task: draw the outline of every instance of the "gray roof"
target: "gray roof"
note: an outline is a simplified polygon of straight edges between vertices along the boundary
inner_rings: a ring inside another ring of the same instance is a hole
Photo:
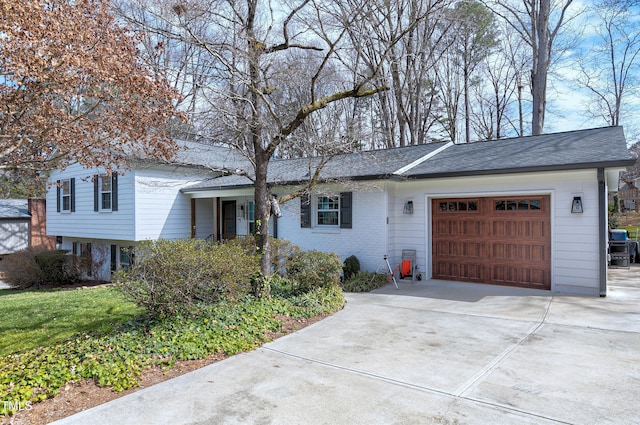
[[[233,170],[240,169],[244,170],[250,167],[249,161],[239,152],[235,149],[225,147],[194,142],[178,141],[179,149],[176,154],[176,158],[171,162],[188,165],[204,166],[218,169]]]
[[[0,219],[30,218],[31,216],[28,210],[28,199],[0,199]]]
[[[393,178],[420,179],[453,176],[480,175],[552,170],[622,167],[634,164],[628,153],[622,126],[593,129],[454,145],[445,142],[406,147],[338,155],[325,166],[320,176],[323,181],[338,179],[367,180]],[[307,181],[319,157],[270,161],[268,183],[286,185]],[[186,192],[250,186],[252,181],[242,175],[228,175],[191,186],[182,190]],[[423,162],[413,164],[418,159]]]
[[[412,178],[420,178],[444,176],[476,175],[518,172],[617,167],[630,165],[634,162],[629,155],[622,127],[607,127],[594,129],[499,140],[457,145],[443,151],[430,160],[410,170],[405,176]]]

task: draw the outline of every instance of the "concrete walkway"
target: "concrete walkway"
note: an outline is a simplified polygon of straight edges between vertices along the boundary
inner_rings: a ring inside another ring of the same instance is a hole
[[[399,291],[389,286],[370,294],[349,294],[346,309],[320,322],[268,344],[252,352],[236,356],[57,422],[63,424],[391,424],[636,424],[640,419],[640,280],[621,278],[616,286],[610,286],[607,298],[553,296],[548,292],[436,281],[402,284]]]

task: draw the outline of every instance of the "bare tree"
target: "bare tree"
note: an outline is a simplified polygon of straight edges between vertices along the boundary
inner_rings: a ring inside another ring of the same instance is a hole
[[[554,49],[562,28],[572,18],[567,15],[567,11],[574,0],[498,0],[486,2],[488,6],[503,18],[520,36],[530,47],[532,61],[530,83],[532,98],[532,110],[531,129],[533,136],[543,133],[546,108],[547,82],[553,54],[557,55],[561,51]]]
[[[355,38],[355,33],[350,32],[353,44],[362,43],[358,60],[364,64],[369,73],[382,62],[378,75],[380,81],[390,81],[390,90],[378,93],[373,100],[375,110],[374,122],[380,126],[375,129],[381,140],[379,147],[404,146],[429,142],[429,133],[437,121],[438,110],[433,72],[433,68],[437,61],[437,49],[443,41],[448,25],[442,18],[451,1],[447,0],[401,0],[393,2],[380,2],[364,3],[372,11],[368,15],[372,21],[364,24],[372,31],[368,36]],[[388,49],[389,40],[400,40]]]
[[[471,0],[458,2],[452,12],[453,27],[451,32],[454,42],[451,47],[454,58],[458,59],[462,76],[464,99],[464,116],[465,142],[469,144],[471,137],[471,110],[470,87],[473,82],[473,77],[477,66],[488,57],[491,51],[497,44],[497,34],[494,28],[494,18],[492,12],[481,3]],[[480,83],[476,79],[475,84]]]
[[[591,92],[593,101],[587,105],[587,111],[591,117],[604,119],[607,124],[614,126],[621,125],[623,112],[625,108],[624,98],[629,95],[637,94],[640,66],[640,28],[637,23],[640,18],[638,7],[635,1],[627,0],[602,0],[593,6],[593,10],[601,24],[596,26],[600,42],[587,52],[581,64],[581,70],[582,74],[579,82]]]
[[[392,48],[406,36],[407,31],[397,34],[386,40],[377,60],[364,67],[358,57],[361,46],[353,40],[361,40],[373,33],[376,11],[386,3],[352,1],[324,2],[317,0],[301,0],[294,2],[215,0],[208,2],[197,0],[182,0],[176,3],[144,2],[147,12],[163,18],[165,24],[152,30],[176,42],[188,44],[199,50],[199,57],[206,57],[210,66],[205,71],[195,108],[203,111],[215,132],[201,126],[199,133],[212,140],[229,144],[243,153],[251,162],[253,168],[242,173],[253,182],[258,246],[262,255],[261,272],[264,277],[256,289],[257,294],[264,295],[269,293],[268,278],[270,267],[268,229],[272,198],[268,184],[269,163],[275,155],[321,154],[320,166],[311,172],[308,183],[294,192],[280,197],[279,202],[285,202],[303,193],[318,182],[320,169],[333,155],[353,145],[355,130],[349,118],[357,115],[356,101],[389,89],[385,82],[378,79],[382,61],[387,58]],[[337,117],[340,125],[325,129],[324,124]],[[141,19],[129,16],[131,20],[147,31]],[[305,143],[310,135],[315,144]],[[319,137],[331,137],[329,143]]]
[[[484,140],[499,139],[506,136],[509,131],[518,135],[523,135],[522,92],[521,76],[528,65],[527,57],[522,52],[523,42],[508,31],[501,31],[500,46],[488,57],[482,62],[479,77],[483,83],[479,83],[474,86],[474,101],[472,111],[472,126],[477,136]]]

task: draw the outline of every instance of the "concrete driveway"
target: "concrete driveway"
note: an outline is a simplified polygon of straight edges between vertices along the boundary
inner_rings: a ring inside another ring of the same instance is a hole
[[[538,291],[437,281],[401,284],[399,291],[389,286],[370,294],[350,294],[344,311],[247,354],[242,354],[62,420],[55,424],[476,424],[634,424],[640,421],[640,278],[639,269],[613,271],[607,298],[560,296]]]

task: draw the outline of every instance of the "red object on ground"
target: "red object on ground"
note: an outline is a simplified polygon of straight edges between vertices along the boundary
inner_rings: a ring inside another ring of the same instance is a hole
[[[401,267],[401,277],[407,276],[411,274],[411,261],[409,260],[402,260]]]

